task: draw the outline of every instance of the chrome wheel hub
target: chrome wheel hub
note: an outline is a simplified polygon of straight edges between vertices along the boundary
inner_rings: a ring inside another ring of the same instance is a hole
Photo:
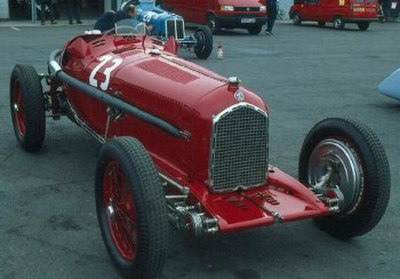
[[[112,223],[115,221],[115,212],[112,202],[112,200],[110,200],[107,206],[106,211],[107,216]]]
[[[340,212],[345,212],[349,213],[358,203],[363,183],[363,173],[360,161],[355,150],[345,143],[335,139],[326,139],[317,145],[312,152],[308,164],[308,179],[309,185],[313,185],[314,190],[317,192],[322,189],[326,191],[330,189],[339,188],[343,195],[344,199]]]

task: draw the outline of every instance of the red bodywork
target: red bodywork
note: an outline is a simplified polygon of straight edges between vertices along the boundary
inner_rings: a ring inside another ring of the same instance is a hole
[[[340,18],[345,22],[362,22],[377,21],[377,14],[378,0],[299,0],[294,2],[294,5],[291,5],[290,14],[298,13],[302,21],[332,22],[336,18]]]
[[[131,136],[137,138],[146,148],[160,173],[190,190],[188,200],[194,205],[200,203],[203,211],[210,217],[218,219],[218,231],[229,232],[272,224],[278,222],[285,222],[325,215],[329,214],[329,207],[301,183],[272,166],[266,171],[267,181],[264,186],[230,192],[218,193],[212,192],[208,181],[210,156],[210,141],[212,134],[212,117],[227,109],[240,103],[233,95],[239,90],[243,93],[245,102],[267,113],[268,109],[260,98],[244,88],[232,88],[225,78],[180,58],[157,47],[149,37],[142,41],[133,37],[85,35],[76,37],[66,44],[61,59],[61,66],[66,73],[84,82],[101,87],[103,91],[168,122],[182,130],[188,131],[190,136],[185,139],[174,137],[162,130],[127,114],[117,121],[111,121],[107,135],[105,135],[107,123],[107,105],[86,95],[67,85],[63,85],[68,102],[79,119],[80,124],[104,140],[120,136]]]

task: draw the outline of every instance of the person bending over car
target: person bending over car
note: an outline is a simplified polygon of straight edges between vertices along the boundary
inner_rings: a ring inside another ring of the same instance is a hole
[[[99,18],[97,20],[95,24],[93,29],[102,31],[103,32],[114,28],[115,23],[121,20],[130,18],[134,18],[136,15],[136,9],[135,5],[131,4],[129,5],[123,9],[116,11],[116,12],[112,10],[108,11],[105,13]]]

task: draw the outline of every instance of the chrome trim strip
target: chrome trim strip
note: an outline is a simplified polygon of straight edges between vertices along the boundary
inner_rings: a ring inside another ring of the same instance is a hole
[[[240,108],[241,107],[247,107],[252,109],[262,114],[264,114],[265,117],[268,117],[268,114],[263,110],[249,103],[243,102],[241,102],[239,103],[227,108],[218,114],[214,117],[213,118],[213,125],[218,121],[225,115],[231,112],[236,109]]]
[[[107,141],[105,139],[94,131],[82,120],[81,120],[73,107],[69,101],[67,101],[73,115],[77,124],[78,125],[84,130],[92,136],[101,143],[103,144]]]

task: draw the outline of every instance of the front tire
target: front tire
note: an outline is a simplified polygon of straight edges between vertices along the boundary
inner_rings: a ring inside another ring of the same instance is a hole
[[[362,22],[358,23],[358,26],[359,30],[364,31],[368,29],[370,24],[369,22]]]
[[[129,278],[154,278],[160,274],[166,257],[168,237],[167,205],[157,172],[148,154],[141,143],[132,137],[120,137],[106,143],[101,149],[97,163],[95,189],[97,213],[102,236],[108,252],[114,263],[122,274]]]
[[[262,25],[254,25],[252,26],[247,28],[249,34],[253,35],[257,35],[261,32],[262,28]]]
[[[196,40],[196,43],[194,47],[194,51],[198,59],[207,59],[211,53],[213,48],[213,38],[211,30],[207,27],[205,26],[201,26],[195,31],[194,36]]]
[[[345,26],[344,22],[343,21],[340,17],[336,17],[333,22],[333,27],[336,29],[343,30]]]
[[[336,169],[333,174],[331,183],[339,187],[343,194],[344,201],[339,213],[330,216],[316,218],[315,222],[320,229],[338,238],[344,239],[363,235],[373,229],[380,220],[384,213],[388,204],[390,193],[390,178],[389,165],[383,147],[374,132],[364,124],[353,120],[334,118],[330,118],[322,121],[315,125],[305,138],[299,160],[299,181],[308,186],[315,185],[322,176],[327,173],[327,169],[333,164]]]
[[[13,69],[10,80],[10,107],[12,120],[16,137],[19,143],[25,151],[31,152],[35,152],[41,149],[45,136],[45,100],[43,95],[43,91],[40,79],[36,71],[33,66],[18,64]]]
[[[296,13],[293,13],[292,18],[292,23],[295,25],[300,25],[301,23],[301,18],[299,13],[298,12],[294,12]]]

